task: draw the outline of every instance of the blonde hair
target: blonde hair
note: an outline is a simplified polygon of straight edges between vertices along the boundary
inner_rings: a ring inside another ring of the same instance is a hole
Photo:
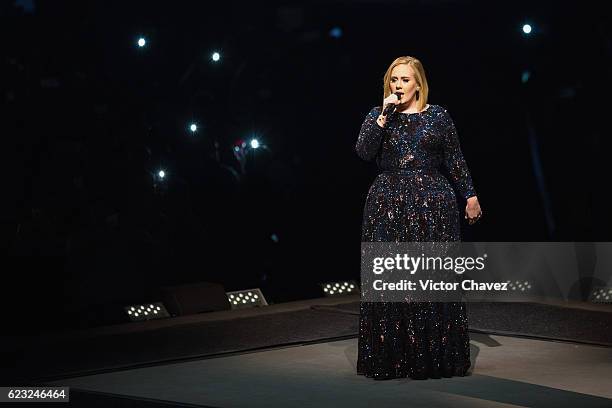
[[[414,72],[414,76],[418,87],[420,87],[419,94],[419,98],[417,102],[417,107],[418,111],[422,111],[425,106],[426,106],[428,98],[428,93],[429,89],[424,69],[422,63],[417,58],[409,56],[402,56],[394,60],[388,68],[384,76],[383,83],[383,88],[384,94],[383,99],[387,98],[391,93],[390,80],[392,70],[398,65],[403,64],[407,64],[411,66]]]

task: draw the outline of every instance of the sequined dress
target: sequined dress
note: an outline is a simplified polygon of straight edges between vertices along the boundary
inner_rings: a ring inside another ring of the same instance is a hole
[[[370,161],[375,159],[380,171],[370,187],[364,207],[361,242],[405,242],[460,241],[460,222],[457,201],[451,182],[464,199],[476,195],[468,168],[462,154],[456,128],[447,110],[441,106],[431,104],[423,112],[409,114],[394,112],[389,115],[384,129],[375,122],[381,111],[381,107],[374,107],[364,119],[356,145],[356,153],[364,160]],[[365,302],[360,303],[360,317],[358,343],[357,373],[376,379],[407,377],[417,379],[436,378],[466,375],[470,365],[468,325],[465,302]],[[446,177],[440,170],[446,168]]]

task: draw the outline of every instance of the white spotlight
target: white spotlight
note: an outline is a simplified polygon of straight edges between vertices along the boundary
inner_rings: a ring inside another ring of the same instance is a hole
[[[219,61],[220,59],[220,53],[218,52],[213,52],[212,56],[212,60],[215,62]]]
[[[146,320],[162,318],[166,317],[170,317],[170,315],[165,307],[162,302],[156,302],[156,303],[149,305],[155,307],[153,314],[148,307],[146,311],[142,305],[126,306],[122,309],[127,312],[127,316],[130,321],[142,321]]]
[[[189,129],[193,132],[196,132],[197,130],[197,125],[194,123],[192,123],[189,128],[191,128]]]
[[[319,284],[322,288],[325,296],[329,296],[341,294],[359,294],[360,292],[359,286],[357,285],[356,281],[351,280],[351,281],[334,282],[324,283]]]
[[[527,34],[531,33],[532,29],[531,25],[527,24],[524,24],[522,28],[523,32],[526,34]]]
[[[165,172],[162,170],[161,169],[158,173],[159,178],[162,179],[165,177]]]
[[[255,149],[259,148],[260,144],[258,140],[256,139],[252,139],[250,142],[251,147]]]
[[[139,38],[137,43],[139,47],[144,47],[146,45],[146,41],[145,38],[141,38],[143,37]]]
[[[249,307],[256,307],[267,306],[268,304],[263,294],[259,288],[250,289],[239,291],[227,292],[228,299],[232,309],[235,309]]]

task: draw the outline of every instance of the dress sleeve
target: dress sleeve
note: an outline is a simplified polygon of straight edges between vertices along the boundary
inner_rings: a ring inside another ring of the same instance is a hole
[[[452,182],[456,187],[463,198],[467,200],[469,197],[476,196],[476,194],[468,167],[461,150],[460,144],[456,128],[450,114],[445,109],[443,114],[444,118],[444,139],[443,143],[444,159],[444,164],[449,173]]]
[[[362,159],[368,161],[372,160],[377,154],[380,148],[383,134],[384,134],[385,130],[377,124],[376,120],[381,111],[381,107],[374,107],[366,116],[361,128],[355,148],[358,156]]]

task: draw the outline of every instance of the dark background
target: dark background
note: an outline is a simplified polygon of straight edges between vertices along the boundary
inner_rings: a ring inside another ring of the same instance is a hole
[[[511,2],[507,4],[467,1],[402,2],[398,1],[205,2],[95,1],[80,2],[32,0],[0,3],[3,195],[0,238],[9,255],[2,265],[2,298],[9,328],[26,331],[93,326],[116,322],[123,305],[157,300],[160,286],[203,281],[221,282],[227,291],[260,286],[271,303],[320,296],[319,282],[359,278],[359,252],[362,209],[369,185],[377,173],[376,164],[360,161],[353,149],[364,116],[382,100],[382,76],[393,58],[412,55],[423,61],[430,86],[429,103],[446,107],[455,122],[484,215],[476,226],[463,225],[464,241],[611,241],[612,220],[608,198],[610,187],[609,99],[612,46],[610,15],[594,2]],[[255,136],[269,148],[250,151],[243,174],[232,150],[235,141]],[[525,22],[534,26],[528,37],[520,29]],[[210,61],[213,50],[222,53],[219,63]],[[148,40],[145,48],[135,46],[140,35]],[[154,177],[161,168],[168,174],[161,182]],[[192,120],[200,126],[195,134],[187,129]],[[329,35],[333,28],[341,29],[341,37]]]

